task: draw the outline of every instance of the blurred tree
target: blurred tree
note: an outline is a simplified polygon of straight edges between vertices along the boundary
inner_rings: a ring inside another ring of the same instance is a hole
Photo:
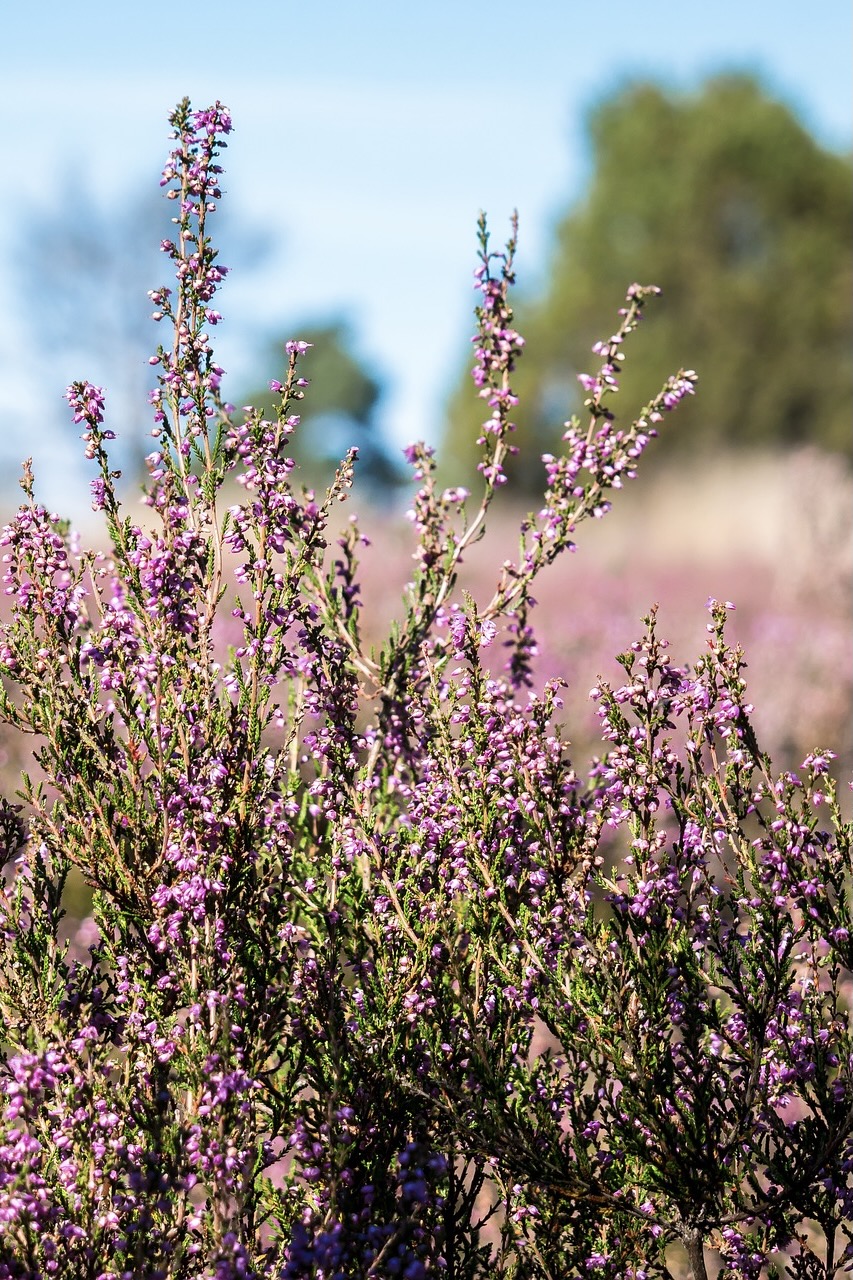
[[[541,453],[558,448],[561,423],[582,405],[576,374],[595,370],[592,342],[613,332],[615,311],[631,281],[660,284],[664,293],[630,347],[623,377],[623,405],[641,405],[657,388],[676,360],[699,371],[697,398],[681,406],[669,447],[762,446],[812,442],[832,450],[849,450],[853,355],[851,351],[851,167],[849,158],[823,150],[787,109],[747,76],[725,76],[711,80],[692,96],[673,95],[650,83],[631,86],[596,107],[588,122],[594,172],[586,196],[561,220],[544,294],[520,303],[515,320],[527,343],[516,377],[519,458],[508,469],[517,486],[531,493],[541,489]],[[479,455],[474,443],[485,409],[467,377],[452,399],[442,461],[470,473]]]
[[[377,428],[375,412],[382,395],[382,386],[376,375],[365,367],[354,352],[351,332],[345,321],[335,320],[322,325],[300,326],[293,330],[294,335],[312,346],[301,359],[300,370],[310,383],[300,407],[300,425],[291,439],[291,454],[300,466],[299,479],[309,487],[322,488],[329,484],[334,466],[352,445],[359,447],[359,483],[377,493],[403,480],[402,470],[390,453]],[[278,399],[267,383],[238,400],[262,409],[266,416],[274,416]],[[284,339],[273,343],[263,366],[270,376],[280,377],[285,364]]]

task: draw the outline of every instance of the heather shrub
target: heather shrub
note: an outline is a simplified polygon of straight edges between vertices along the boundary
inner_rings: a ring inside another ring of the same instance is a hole
[[[586,770],[573,763],[560,721],[561,681],[536,684],[533,586],[587,519],[603,516],[669,410],[694,389],[694,374],[682,371],[628,424],[611,411],[624,346],[656,290],[632,285],[614,334],[595,347],[602,367],[585,379],[587,422],[567,422],[561,457],[548,457],[542,509],[522,522],[519,557],[498,567],[491,599],[480,607],[456,587],[460,564],[483,531],[512,446],[513,368],[521,349],[509,302],[515,238],[495,253],[481,222],[474,380],[484,404],[480,500],[438,486],[430,449],[412,445],[414,562],[401,621],[374,647],[362,639],[358,523],[334,539],[333,515],[354,482],[355,450],[344,459],[323,497],[297,489],[287,449],[307,387],[300,341],[290,343],[275,418],[225,405],[209,334],[223,274],[210,236],[229,115],[220,105],[194,113],[185,101],[171,117],[176,142],[162,179],[175,208],[175,238],[162,244],[176,278],[150,295],[169,336],[153,358],[158,374],[144,521],[119,505],[103,391],[80,381],[67,394],[93,466],[92,497],[109,530],[109,553],[90,551],[38,503],[27,466],[24,503],[1,537],[12,616],[0,639],[4,720],[33,737],[33,766],[0,812],[4,848],[0,1161],[0,1277],[517,1277],[758,1276],[774,1266],[797,1278],[833,1277],[853,1262],[850,828],[841,821],[825,748],[778,775],[755,738],[740,652],[726,640],[727,605],[711,602],[707,650],[691,668],[674,663],[650,610],[643,635],[620,657],[623,680],[594,687],[603,745]],[[71,941],[63,938],[63,894],[72,870],[94,889],[92,916]]]

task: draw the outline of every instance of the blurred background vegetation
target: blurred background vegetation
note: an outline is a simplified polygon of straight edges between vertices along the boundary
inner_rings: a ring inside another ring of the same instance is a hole
[[[598,367],[589,347],[615,329],[615,310],[632,280],[660,285],[663,295],[628,348],[620,401],[634,407],[646,402],[679,360],[699,371],[699,394],[679,408],[678,420],[667,433],[667,452],[813,445],[849,456],[851,442],[853,249],[850,233],[853,202],[850,158],[823,150],[784,105],[771,99],[753,78],[721,75],[690,95],[676,95],[653,83],[635,84],[595,107],[587,121],[593,160],[589,190],[560,220],[544,289],[519,301],[515,321],[527,344],[515,378],[518,455],[510,471],[517,491],[535,495],[542,487],[541,453],[558,451],[562,422],[582,406],[577,374]],[[469,379],[459,375],[441,452],[448,471],[472,473],[479,455],[475,442],[484,413]]]

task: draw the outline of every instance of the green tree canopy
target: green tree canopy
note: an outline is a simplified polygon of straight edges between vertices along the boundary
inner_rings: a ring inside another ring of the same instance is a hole
[[[300,426],[291,439],[290,451],[300,465],[302,481],[311,486],[325,486],[331,478],[331,469],[352,445],[359,448],[359,469],[362,481],[375,490],[387,487],[401,480],[401,470],[390,455],[376,425],[375,412],[384,388],[377,376],[365,366],[354,352],[352,336],[345,322],[337,320],[320,325],[301,326],[295,336],[311,345],[300,364],[300,370],[310,383],[300,407]],[[251,404],[273,418],[279,400],[267,384],[240,397],[240,403]],[[272,367],[283,367],[286,361],[284,339],[271,343]]]
[[[672,353],[700,373],[699,394],[681,409],[671,447],[791,445],[810,441],[832,450],[848,450],[853,366],[851,347],[851,167],[849,158],[822,149],[786,106],[771,99],[751,77],[727,76],[710,80],[695,95],[675,95],[652,83],[630,86],[594,109],[588,121],[593,171],[586,195],[560,222],[545,291],[519,305],[516,321],[528,344],[516,374],[519,459],[508,470],[517,485],[532,492],[541,488],[541,452],[556,450],[563,421],[582,404],[576,374],[597,368],[590,345],[614,331],[616,310],[632,280],[660,285],[663,291],[629,350],[622,382],[626,404],[643,404],[671,371]],[[467,378],[451,402],[443,461],[472,470],[478,455],[474,442],[484,409]]]

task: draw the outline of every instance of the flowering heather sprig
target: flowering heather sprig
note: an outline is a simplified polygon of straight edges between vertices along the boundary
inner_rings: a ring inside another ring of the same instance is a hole
[[[563,552],[576,550],[573,538],[578,524],[589,517],[599,519],[609,511],[608,490],[621,488],[624,479],[634,479],[638,460],[657,431],[654,426],[688,394],[693,394],[696,377],[694,370],[683,370],[667,379],[661,390],[625,430],[614,428],[615,415],[603,402],[618,391],[616,361],[624,361],[623,340],[639,326],[646,300],[660,292],[656,287],[633,284],[628,291],[619,328],[606,342],[597,342],[592,350],[605,358],[597,377],[580,376],[589,396],[585,403],[590,415],[585,431],[576,417],[567,423],[563,438],[565,448],[561,456],[543,455],[546,472],[545,505],[537,516],[531,515],[521,525],[519,562],[504,564],[495,594],[486,609],[486,617],[510,616],[510,658],[508,666],[516,687],[530,682],[530,656],[536,646],[527,621],[531,604],[530,587],[537,574]]]
[[[525,339],[512,327],[513,313],[509,300],[509,290],[515,280],[514,269],[518,222],[517,213],[513,213],[511,234],[503,252],[490,251],[485,214],[481,213],[478,222],[480,265],[474,273],[482,300],[476,310],[478,333],[472,340],[475,346],[475,364],[472,374],[480,398],[486,401],[492,413],[483,425],[483,434],[477,442],[486,449],[479,467],[489,489],[503,485],[506,481],[502,463],[507,454],[517,452],[517,447],[509,443],[508,436],[516,428],[509,415],[518,401],[512,390],[510,380],[516,360],[522,353]],[[492,263],[498,263],[498,276],[492,274]]]
[[[160,385],[152,394],[155,424],[152,434],[166,446],[149,460],[152,473],[165,466],[167,474],[173,472],[187,495],[193,483],[192,462],[200,463],[219,476],[223,407],[219,392],[223,370],[215,361],[207,329],[220,323],[221,314],[210,305],[229,268],[222,266],[207,231],[207,217],[215,212],[221,193],[222,168],[216,161],[232,128],[229,112],[218,103],[206,110],[192,111],[188,98],[183,100],[170,117],[175,144],[160,178],[168,198],[176,202],[176,238],[162,240],[161,250],[174,262],[177,290],[162,286],[148,294],[155,307],[152,319],[173,322],[172,348],[159,347],[149,363],[157,367]],[[149,499],[154,505],[163,500],[158,488],[163,478],[158,476]],[[207,504],[213,496],[208,485]]]
[[[544,510],[524,522],[519,564],[505,566],[487,606],[457,591],[457,569],[484,527],[510,445],[513,364],[521,349],[509,302],[516,227],[504,254],[491,254],[481,219],[476,382],[492,413],[483,432],[483,496],[470,517],[465,489],[438,487],[431,450],[412,445],[414,568],[402,621],[376,650],[363,647],[358,521],[335,533],[331,517],[354,483],[355,450],[346,455],[324,495],[295,490],[288,447],[308,385],[298,366],[307,344],[290,341],[274,416],[226,408],[207,330],[221,319],[211,305],[222,276],[206,226],[221,192],[217,153],[232,124],[223,107],[193,113],[185,100],[171,118],[176,140],[163,180],[176,205],[175,288],[154,290],[155,319],[172,324],[170,347],[160,347],[146,525],[122,514],[110,465],[103,391],[81,380],[66,393],[97,473],[92,496],[108,522],[109,553],[82,551],[67,526],[37,503],[26,464],[23,505],[0,536],[9,619],[0,631],[0,715],[35,738],[38,776],[23,775],[21,807],[0,800],[4,878],[0,886],[0,1279],[343,1280],[387,1277],[669,1279],[676,1245],[695,1280],[707,1280],[706,1249],[717,1250],[726,1278],[749,1280],[783,1264],[792,1280],[830,1280],[853,1264],[853,900],[850,826],[842,822],[826,749],[809,752],[800,771],[777,774],[756,740],[741,653],[726,640],[727,606],[711,602],[707,652],[693,668],[674,663],[650,613],[645,635],[620,657],[625,680],[594,687],[604,752],[585,773],[572,766],[558,678],[534,694],[533,583],[633,470],[663,414],[694,388],[690,370],[673,377],[631,425],[618,429],[609,406],[624,340],[653,290],[631,287],[618,333],[597,347],[603,368],[587,381],[589,425],[568,424],[563,457],[548,459]],[[93,891],[91,916],[67,942],[62,909],[72,872]],[[488,664],[509,631],[509,679]]]

